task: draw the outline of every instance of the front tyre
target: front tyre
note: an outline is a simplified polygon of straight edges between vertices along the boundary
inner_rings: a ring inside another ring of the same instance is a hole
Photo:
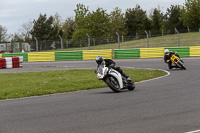
[[[183,63],[179,62],[177,63],[182,67],[180,68],[186,70],[185,65],[184,67]]]
[[[120,92],[121,91],[118,80],[114,77],[113,76],[109,76],[111,77],[107,77],[105,80],[106,85],[107,84],[109,88],[115,92]]]
[[[133,83],[131,84],[129,84],[128,90],[131,91],[133,91],[135,88],[135,84]]]

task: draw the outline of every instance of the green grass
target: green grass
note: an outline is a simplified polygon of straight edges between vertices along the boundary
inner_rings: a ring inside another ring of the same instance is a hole
[[[83,90],[98,88],[106,87],[105,83],[97,79],[96,74],[93,73],[93,70],[89,69],[85,70],[61,70],[57,71],[39,72],[16,73],[2,74],[0,74],[0,84],[1,82],[0,91],[0,99],[3,99],[16,98],[34,96],[52,94],[72,91]],[[166,74],[165,72],[157,70],[142,70],[128,69],[124,69],[125,73],[127,73],[134,82],[136,82],[153,78],[162,76]]]
[[[150,37],[149,40],[149,46],[150,48],[165,47],[178,47],[178,38],[177,34],[172,34],[174,35],[166,35],[158,37]],[[192,32],[188,33],[185,33],[179,34],[180,46],[181,47],[199,46],[200,46],[200,32]],[[140,39],[131,41],[121,42],[120,43],[120,49],[138,48],[147,48],[147,40],[146,38],[144,39]],[[92,42],[91,41],[91,45],[90,49],[93,50],[110,49],[118,49],[118,43],[93,46]],[[82,50],[87,50],[90,48],[86,47],[79,47],[77,48],[73,48],[63,49],[63,51],[67,51]],[[52,50],[54,51],[60,51],[60,49],[59,49],[55,50]],[[50,50],[47,51],[52,51]]]

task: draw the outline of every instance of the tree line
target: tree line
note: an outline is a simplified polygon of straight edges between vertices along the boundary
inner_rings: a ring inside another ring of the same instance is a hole
[[[151,13],[147,15],[147,11],[142,9],[140,5],[137,5],[133,8],[129,8],[123,13],[121,9],[117,7],[109,13],[102,8],[98,8],[94,11],[89,11],[89,7],[79,3],[76,5],[75,14],[75,18],[69,17],[63,23],[61,16],[57,13],[53,16],[47,17],[47,14],[40,14],[37,20],[31,20],[28,22],[23,24],[19,29],[19,33],[15,33],[13,37],[16,41],[27,41],[25,42],[33,41],[35,37],[39,40],[59,40],[59,36],[66,40],[70,40],[70,43],[79,45],[78,39],[87,38],[86,33],[92,38],[102,38],[116,36],[116,32],[121,35],[128,36],[134,36],[144,34],[146,33],[143,31],[151,31],[151,34],[161,34],[161,31],[164,31],[168,34],[172,34],[175,32],[175,28],[179,30],[192,28],[196,29],[196,30],[200,28],[200,0],[186,0],[184,5],[171,5],[168,9],[167,7],[166,14],[162,12],[159,7],[152,9]],[[0,42],[7,41],[8,36],[6,27],[0,26]]]

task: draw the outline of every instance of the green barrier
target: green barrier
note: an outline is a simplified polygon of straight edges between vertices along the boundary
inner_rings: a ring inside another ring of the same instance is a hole
[[[15,56],[13,57],[19,56],[23,56],[23,62],[28,62],[28,53],[11,53],[9,54],[2,54],[2,57],[10,57]]]
[[[164,49],[169,49],[169,51],[175,52],[176,51],[180,57],[189,57],[190,55],[190,48],[188,47],[167,47]]]
[[[147,50],[150,50],[152,51],[152,47],[151,49],[147,49],[147,48],[145,49],[114,49],[113,52],[114,56],[113,54],[114,59],[121,59],[142,58],[146,58],[148,57],[144,56],[145,52],[147,51],[148,54],[147,54],[150,59],[151,57],[151,51],[149,54]],[[83,60],[83,51],[62,51],[58,52],[55,52],[55,57],[52,58],[55,58],[55,61],[75,60]],[[185,47],[166,47],[161,49],[163,49],[163,55],[164,53],[164,49],[170,49],[168,50],[174,52],[176,51],[180,56],[181,57],[188,57],[192,56],[189,54],[194,53],[199,53],[197,52],[190,52],[193,51],[197,48],[196,47],[192,49],[193,48]],[[28,53],[9,53],[11,54],[1,54],[2,57],[20,56],[23,56],[23,60],[24,62],[28,62],[29,60]],[[155,49],[156,53],[161,50],[156,48]],[[156,55],[155,57],[161,57]],[[29,53],[30,54],[36,54],[34,53]],[[43,53],[45,53],[44,51]],[[196,57],[196,54],[195,55]],[[31,60],[31,57],[30,58]]]
[[[61,52],[55,52],[55,61],[59,61],[72,60],[83,60],[83,56],[82,51],[65,51]]]
[[[140,49],[115,49],[114,52],[114,58],[117,59],[121,59],[136,58],[140,58]]]

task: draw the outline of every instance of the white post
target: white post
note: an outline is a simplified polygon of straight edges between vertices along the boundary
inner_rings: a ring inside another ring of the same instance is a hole
[[[118,37],[118,49],[120,49],[120,38],[118,33],[116,31],[116,33]]]
[[[59,36],[61,40],[61,50],[63,50],[63,41],[61,36],[59,34]]]
[[[149,39],[147,31],[145,31],[145,32],[147,36],[147,48],[149,48]]]
[[[88,45],[90,51],[90,37],[86,32],[86,34],[88,38]]]
[[[180,42],[179,33],[177,29],[175,27],[176,34],[177,32],[178,42],[178,47],[180,47]]]
[[[36,40],[36,51],[38,51],[38,41],[36,37],[33,38]]]

